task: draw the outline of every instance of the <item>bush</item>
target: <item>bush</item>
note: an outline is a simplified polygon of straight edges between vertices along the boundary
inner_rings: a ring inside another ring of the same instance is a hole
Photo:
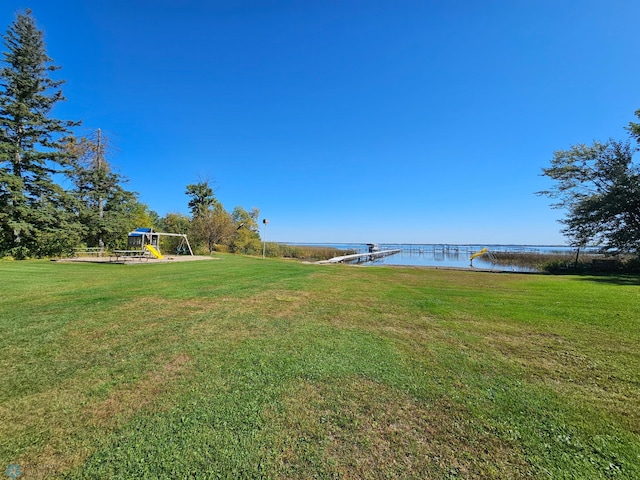
[[[557,259],[546,262],[542,266],[541,270],[548,273],[557,274],[587,274],[591,275],[614,274],[619,274],[623,273],[634,274],[640,273],[640,257],[631,257],[627,258],[621,257],[603,257],[590,257],[576,263],[572,261],[568,262],[562,259]]]
[[[230,246],[230,252],[248,255],[257,255],[262,253],[262,244],[259,235],[255,232],[244,228],[237,231],[236,235]]]
[[[566,274],[570,273],[575,274],[584,273],[588,272],[589,264],[580,261],[576,264],[574,260],[565,258],[561,259],[550,260],[542,264],[540,270],[552,274]]]
[[[636,256],[638,257],[634,257],[627,259],[624,263],[623,268],[626,273],[640,273],[640,256]]]

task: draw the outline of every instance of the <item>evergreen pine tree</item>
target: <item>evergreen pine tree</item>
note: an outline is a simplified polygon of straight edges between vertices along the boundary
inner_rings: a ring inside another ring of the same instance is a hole
[[[124,190],[122,185],[127,180],[119,174],[113,171],[107,159],[110,142],[108,138],[98,129],[94,135],[79,138],[71,137],[65,142],[65,150],[73,163],[73,168],[69,172],[69,176],[75,187],[71,192],[77,200],[77,209],[78,217],[83,227],[82,241],[88,246],[95,247],[113,247],[118,245],[118,239],[126,237],[128,231],[127,204],[138,202],[135,193]]]
[[[51,116],[52,109],[59,102],[64,100],[61,88],[63,81],[50,79],[50,74],[58,69],[47,55],[42,33],[37,27],[29,9],[18,15],[4,36],[3,66],[0,70],[0,253],[10,253],[17,257],[29,255],[42,256],[58,254],[72,247],[79,238],[79,225],[73,213],[73,198],[54,181],[54,175],[62,172],[69,167],[69,162],[61,147],[61,142],[77,122],[57,120]]]

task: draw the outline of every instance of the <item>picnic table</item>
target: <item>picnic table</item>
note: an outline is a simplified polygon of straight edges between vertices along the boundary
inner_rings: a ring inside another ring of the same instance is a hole
[[[145,250],[113,250],[113,254],[116,258],[116,261],[118,261],[122,258],[124,262],[127,259],[148,259],[150,254]]]
[[[78,248],[74,250],[75,256],[95,256],[100,257],[104,255],[105,251],[104,247],[86,247],[84,248]]]

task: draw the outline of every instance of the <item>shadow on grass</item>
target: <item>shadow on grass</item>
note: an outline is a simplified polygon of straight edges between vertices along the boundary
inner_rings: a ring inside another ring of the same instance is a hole
[[[580,277],[580,280],[599,283],[603,283],[616,285],[627,286],[640,286],[640,275],[636,274],[635,275],[629,274],[624,275],[622,274],[604,274],[600,275],[593,275],[586,277]]]

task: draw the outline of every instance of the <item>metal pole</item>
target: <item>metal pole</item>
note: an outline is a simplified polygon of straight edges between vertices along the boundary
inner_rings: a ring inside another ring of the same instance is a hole
[[[97,128],[97,149],[96,153],[97,169],[100,175],[102,172],[102,148],[101,129]],[[104,216],[104,200],[100,194],[98,199],[98,203],[99,217],[102,220]],[[104,242],[102,230],[99,232],[98,244],[100,248],[104,248]],[[101,184],[100,188],[103,186]]]
[[[263,256],[262,254],[263,259],[265,258],[266,250],[266,226],[268,223],[269,222],[268,219],[263,219]]]

